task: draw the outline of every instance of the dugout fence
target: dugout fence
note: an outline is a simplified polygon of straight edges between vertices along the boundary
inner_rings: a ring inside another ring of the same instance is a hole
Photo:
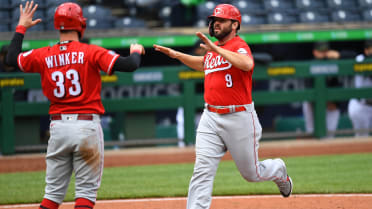
[[[359,74],[372,75],[372,60],[367,60],[362,63],[357,63],[353,60],[325,61],[285,62],[275,62],[268,65],[256,65],[253,79],[257,81],[292,78],[301,79],[311,79],[313,84],[310,88],[276,91],[253,89],[253,99],[256,105],[276,105],[307,101],[314,102],[314,133],[310,134],[302,132],[277,132],[267,133],[264,129],[263,137],[270,138],[313,137],[322,138],[327,135],[325,118],[327,101],[347,101],[352,98],[372,98],[372,88],[351,88],[337,87],[331,88],[326,86],[326,78],[330,76],[353,76]],[[103,103],[107,112],[128,113],[132,112],[173,109],[184,107],[184,120],[185,140],[187,144],[193,144],[195,139],[195,127],[194,120],[196,111],[204,106],[204,101],[202,93],[197,91],[198,85],[203,82],[204,73],[192,71],[184,66],[164,66],[162,67],[144,67],[133,73],[129,74],[119,72],[111,76],[101,75],[103,86],[114,86],[157,83],[168,84],[176,83],[182,85],[182,92],[178,95],[167,95],[142,98],[127,98],[103,99]],[[29,122],[36,122],[31,119],[48,114],[49,102],[38,102],[16,101],[13,93],[18,90],[41,89],[40,76],[36,74],[11,73],[0,74],[1,97],[0,110],[1,123],[0,132],[0,144],[1,152],[6,155],[13,154],[18,151],[44,150],[47,145],[15,145],[16,136],[19,131],[16,127],[16,118],[23,118]],[[104,142],[106,146],[144,145],[157,144],[167,144],[176,142],[176,139],[162,138],[148,140],[139,139],[128,141],[113,140]],[[352,130],[341,130],[340,133],[353,133]],[[118,114],[118,121],[122,115]],[[22,137],[27,137],[27,132]],[[31,132],[36,130],[28,130]]]

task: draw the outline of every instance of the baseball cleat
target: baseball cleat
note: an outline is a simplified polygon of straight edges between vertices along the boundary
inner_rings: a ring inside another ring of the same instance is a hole
[[[293,183],[291,178],[287,175],[286,181],[282,182],[284,181],[277,181],[275,182],[277,185],[282,196],[285,197],[289,197],[291,195],[293,188]]]

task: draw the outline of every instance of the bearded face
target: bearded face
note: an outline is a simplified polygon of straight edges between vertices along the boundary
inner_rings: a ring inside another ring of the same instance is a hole
[[[232,23],[233,22],[229,21],[231,23],[225,24],[216,24],[215,22],[214,27],[215,36],[218,40],[222,40],[228,35],[232,32]]]
[[[227,36],[233,31],[233,25],[235,21],[229,20],[231,19],[227,19],[216,17],[214,17],[209,24],[210,34],[210,35],[215,37],[219,40],[222,40]]]

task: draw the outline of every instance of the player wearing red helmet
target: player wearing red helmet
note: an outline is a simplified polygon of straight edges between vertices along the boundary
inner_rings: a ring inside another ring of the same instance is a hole
[[[227,28],[230,30],[219,32],[221,33],[216,33],[214,27],[215,19],[218,18],[229,20],[239,23],[236,29],[236,33],[240,28],[241,20],[241,16],[240,12],[237,8],[232,5],[228,4],[219,4],[214,10],[213,14],[208,17],[209,23],[209,32],[210,36],[215,37],[218,39],[222,39],[231,32],[232,28],[231,27]]]
[[[68,2],[61,5],[56,9],[54,17],[54,23],[55,29],[62,31],[74,30],[78,31],[80,39],[82,37],[83,37],[85,29],[86,29],[86,18],[83,17],[83,13],[81,8],[78,4]]]
[[[154,45],[154,49],[180,61],[191,68],[200,71],[204,71],[204,92],[205,108],[198,126],[196,140],[196,158],[193,175],[190,181],[187,204],[187,209],[208,209],[211,203],[214,178],[221,158],[229,150],[243,178],[250,182],[269,181],[275,181],[283,197],[288,197],[292,191],[292,179],[288,176],[285,164],[282,159],[269,159],[259,162],[258,155],[258,150],[262,129],[255,110],[252,95],[252,77],[254,66],[253,58],[249,46],[237,35],[241,22],[241,16],[239,10],[231,4],[221,4],[216,6],[212,15],[208,17],[210,21],[209,26],[210,35],[216,37],[218,41],[214,43],[203,34],[197,31],[196,35],[205,43],[200,45],[208,52],[203,56],[193,56],[162,46]]]
[[[56,209],[63,201],[73,172],[75,176],[75,208],[93,208],[96,200],[97,191],[100,186],[103,168],[103,158],[104,150],[103,135],[99,116],[104,113],[100,92],[101,88],[101,71],[110,75],[116,71],[132,72],[139,67],[144,48],[139,44],[131,44],[130,49],[130,56],[124,57],[101,47],[79,42],[79,38],[83,37],[86,25],[81,7],[74,3],[63,3],[56,9],[54,23],[56,29],[60,31],[60,41],[56,45],[31,50],[27,52],[21,53],[23,37],[27,29],[41,22],[41,19],[33,20],[33,16],[38,6],[32,2],[26,2],[24,10],[21,4],[19,22],[9,48],[7,63],[19,67],[23,72],[39,73],[41,77],[41,83],[43,92],[50,102],[49,112],[51,120],[50,127],[50,137],[48,144],[46,159],[46,184],[44,198],[39,208],[44,209]]]

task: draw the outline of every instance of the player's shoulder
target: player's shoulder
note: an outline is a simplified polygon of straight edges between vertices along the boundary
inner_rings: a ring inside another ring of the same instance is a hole
[[[248,46],[247,42],[239,36],[236,36],[235,39],[234,43],[238,45]]]
[[[243,54],[249,54],[251,53],[250,49],[248,45],[241,37],[237,36],[234,39],[233,46],[234,50],[235,50],[240,53]]]

